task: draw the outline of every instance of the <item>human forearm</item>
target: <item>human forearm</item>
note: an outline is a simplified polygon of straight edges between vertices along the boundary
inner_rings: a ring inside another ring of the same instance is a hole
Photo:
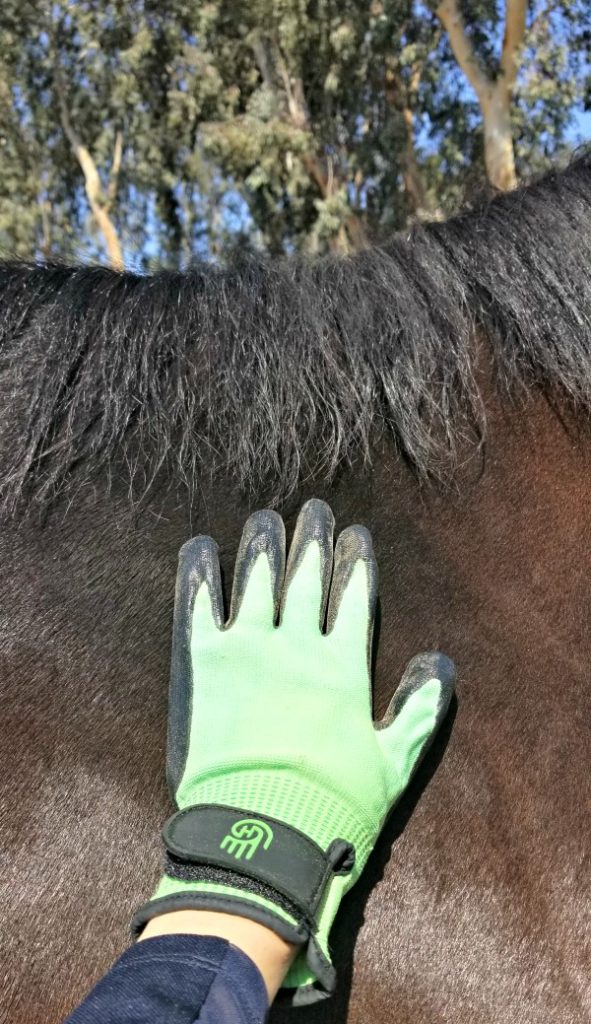
[[[226,939],[234,946],[240,949],[251,959],[262,975],[271,1002],[274,998],[297,952],[297,947],[286,942],[272,930],[248,918],[220,912],[200,910],[182,910],[161,915],[147,922],[139,941],[163,935],[188,934],[215,936]]]

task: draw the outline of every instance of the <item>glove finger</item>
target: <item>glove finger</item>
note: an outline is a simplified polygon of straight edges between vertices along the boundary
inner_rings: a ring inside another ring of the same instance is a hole
[[[181,779],[186,759],[189,739],[190,712],[192,700],[192,667],[191,644],[202,642],[223,627],[224,617],[223,601],[217,545],[209,536],[198,536],[186,542],[180,550],[175,594],[169,698],[167,776],[170,789],[173,796]]]
[[[236,558],[229,625],[238,620],[242,623],[274,625],[277,617],[285,565],[285,529],[282,519],[276,512],[266,509],[253,513],[245,524]]]
[[[354,525],[343,531],[338,538],[335,553],[327,622],[327,630],[336,641],[350,651],[350,659],[369,669],[371,662],[371,645],[377,595],[378,572],[370,533],[364,526]]]
[[[288,629],[292,627],[302,630],[319,630],[323,628],[332,567],[334,520],[330,506],[318,499],[310,499],[302,508],[298,517],[290,549],[286,574],[281,618],[282,626]]]
[[[427,652],[415,656],[410,662],[383,718],[376,726],[381,744],[395,772],[398,795],[403,791],[427,750],[447,712],[454,691],[456,678],[455,666],[451,660],[439,652]]]

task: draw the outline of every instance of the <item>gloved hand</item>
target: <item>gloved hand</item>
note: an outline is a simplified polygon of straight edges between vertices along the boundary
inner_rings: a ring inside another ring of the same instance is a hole
[[[370,662],[377,573],[369,532],[357,525],[340,534],[333,557],[333,516],[327,504],[314,499],[302,507],[284,574],[285,534],[282,519],[272,511],[255,512],[246,523],[237,557],[229,622],[225,625],[217,547],[210,537],[196,537],[181,548],[174,617],[167,770],[170,789],[178,810],[165,826],[163,836],[167,852],[165,874],[152,899],[139,910],[134,920],[136,932],[154,915],[184,908],[218,909],[253,918],[303,947],[285,981],[296,1003],[311,1001],[334,990],[335,977],[328,946],[329,932],[342,897],[358,879],[389,812],[402,793],[446,713],[454,687],[454,666],[443,654],[422,654],[412,660],[382,722],[372,722]]]

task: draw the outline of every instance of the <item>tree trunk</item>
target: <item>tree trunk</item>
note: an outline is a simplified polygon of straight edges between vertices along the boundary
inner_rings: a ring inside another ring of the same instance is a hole
[[[481,106],[483,116],[485,163],[488,179],[495,188],[506,191],[512,189],[517,185],[510,111],[510,100],[505,89],[499,88],[500,82],[486,95],[482,97]]]
[[[406,142],[403,158],[403,177],[405,192],[409,201],[409,205],[412,215],[419,220],[425,220],[442,219],[442,213],[439,207],[433,204],[428,195],[421,170],[417,158],[415,143],[414,116],[411,109],[405,106],[402,112],[405,126]]]
[[[124,264],[122,250],[117,230],[106,209],[97,202],[91,200],[89,195],[89,201],[95,221],[103,237],[110,265],[114,270],[124,270]]]
[[[527,0],[505,0],[505,27],[502,50],[497,74],[494,79],[484,70],[479,61],[471,39],[466,30],[458,0],[441,0],[436,12],[449,37],[451,47],[458,64],[476,93],[483,117],[486,171],[490,181],[497,189],[506,190],[514,188],[517,183],[511,127],[511,101],[518,68],[520,48],[524,40]]]

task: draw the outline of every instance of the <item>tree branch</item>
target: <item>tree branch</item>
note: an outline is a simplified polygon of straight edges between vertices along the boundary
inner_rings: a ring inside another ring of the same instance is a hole
[[[515,82],[518,69],[518,53],[523,41],[525,33],[527,0],[506,0],[505,28],[502,51],[500,62],[501,79],[502,85],[509,94]]]
[[[66,136],[83,172],[88,200],[92,206],[100,200],[102,193],[102,187],[96,165],[88,149],[83,145],[72,124],[66,102],[63,85],[58,76],[57,83],[62,127]]]
[[[467,34],[464,22],[456,0],[443,0],[436,9],[436,13],[449,37],[451,47],[458,64],[463,71],[480,101],[491,88],[492,83],[481,67],[471,41]]]
[[[264,41],[257,31],[250,36],[250,43],[253,53],[264,83],[267,88],[274,93],[276,93],[276,86],[274,80],[273,71],[269,57],[268,51]]]
[[[121,131],[117,131],[115,140],[112,163],[109,175],[108,195],[107,210],[111,209],[116,199],[118,186],[119,175],[122,161],[123,145],[123,135]]]
[[[417,157],[415,142],[415,122],[414,107],[423,69],[423,63],[417,60],[412,67],[409,81],[406,81],[393,58],[388,60],[385,75],[385,96],[388,103],[402,119],[406,141],[402,156],[402,166],[404,187],[412,214],[420,218],[426,216],[440,218],[440,214],[430,203]]]
[[[121,247],[115,226],[108,214],[108,201],[105,201],[101,180],[94,160],[89,151],[83,144],[73,127],[67,105],[64,85],[58,68],[56,72],[56,85],[59,102],[62,127],[84,175],[86,193],[93,216],[104,238],[110,262],[113,269],[123,269],[123,259]],[[113,163],[117,156],[117,140]]]
[[[284,59],[279,47],[276,47],[276,65],[282,81],[286,96],[290,117],[295,126],[303,130],[309,130],[309,114],[304,92],[303,83],[301,77],[296,78],[293,87],[291,78]]]
[[[251,39],[251,46],[265,85],[277,96],[281,87],[284,95],[283,115],[295,129],[308,133],[314,146],[314,141],[309,110],[306,99],[302,75],[295,77],[291,76],[278,39],[265,42],[257,32]],[[315,184],[323,199],[330,198],[340,186],[340,179],[336,172],[331,158],[324,160],[315,153],[313,149],[309,152],[300,154],[300,159],[310,178]],[[342,252],[349,252],[352,244],[356,249],[367,243],[362,223],[358,216],[352,211],[332,241],[331,247]]]

